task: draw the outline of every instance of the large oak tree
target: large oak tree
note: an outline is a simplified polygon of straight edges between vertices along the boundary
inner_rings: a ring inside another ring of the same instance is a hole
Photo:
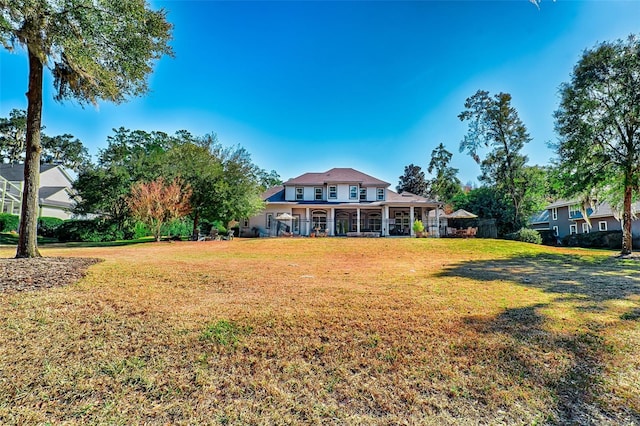
[[[16,257],[40,257],[36,238],[38,205],[39,169],[41,150],[41,130],[43,79],[44,66],[52,70],[57,100],[73,98],[84,104],[104,100],[120,103],[131,97],[147,93],[147,76],[151,73],[153,62],[165,54],[172,54],[168,44],[172,27],[166,20],[165,11],[152,11],[144,0],[0,0],[0,42],[11,51],[18,45],[27,52],[29,68],[25,170],[25,182],[21,215],[20,234]]]
[[[605,42],[585,52],[574,68],[569,82],[562,85],[560,106],[556,113],[556,129],[560,137],[556,146],[565,196],[587,195],[609,203],[617,210],[622,212],[622,255],[629,255],[632,251],[632,203],[639,194],[640,186],[640,39],[631,35],[626,41]]]

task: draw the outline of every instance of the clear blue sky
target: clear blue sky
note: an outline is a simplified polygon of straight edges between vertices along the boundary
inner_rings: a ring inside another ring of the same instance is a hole
[[[479,89],[509,93],[533,140],[526,149],[531,164],[546,164],[553,155],[546,143],[555,139],[552,115],[558,104],[558,86],[569,79],[571,70],[584,50],[598,43],[640,33],[640,1],[543,1],[539,10],[527,0],[483,1],[362,1],[238,2],[153,0],[153,8],[165,8],[173,25],[175,58],[162,58],[150,80],[151,93],[121,105],[104,104],[82,108],[75,102],[54,103],[50,74],[46,79],[43,121],[48,135],[70,133],[81,139],[93,155],[106,146],[106,138],[116,127],[173,132],[183,128],[197,135],[215,132],[223,144],[245,146],[258,166],[276,170],[284,180],[309,171],[324,171],[333,167],[352,167],[396,185],[406,165],[413,163],[427,169],[432,149],[441,142],[451,151],[462,182],[475,181],[480,168],[458,148],[467,127],[457,119],[465,100]],[[27,60],[24,50],[11,54],[0,51],[0,116],[6,117],[12,108],[26,108]]]

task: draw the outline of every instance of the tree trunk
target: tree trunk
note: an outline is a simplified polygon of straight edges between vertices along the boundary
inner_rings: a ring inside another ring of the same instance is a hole
[[[193,227],[192,230],[192,238],[194,238],[197,240],[199,233],[199,221],[200,217],[199,213],[197,209],[194,209]]]
[[[16,258],[32,258],[41,256],[38,250],[37,245],[38,200],[39,190],[41,143],[42,86],[43,82],[43,64],[29,47],[28,53],[29,61],[29,82],[27,96],[28,101],[27,116],[26,153],[24,167],[24,186],[22,200],[18,244]]]
[[[622,245],[621,256],[631,255],[632,251],[632,224],[631,215],[632,193],[632,188],[627,185],[625,189],[624,200],[624,205],[622,225]]]

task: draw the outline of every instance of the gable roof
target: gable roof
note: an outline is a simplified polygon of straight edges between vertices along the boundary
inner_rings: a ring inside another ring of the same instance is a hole
[[[410,203],[421,202],[435,202],[424,197],[411,193],[407,191],[403,191],[402,193],[398,193],[391,190],[387,190],[386,201],[393,202],[399,202],[401,203],[406,202]]]
[[[17,182],[24,181],[24,164],[0,164],[0,175],[7,180],[13,182]],[[40,173],[41,173],[60,166],[55,164],[42,164],[40,167]]]
[[[290,179],[284,183],[285,186],[296,185],[321,185],[335,183],[351,183],[358,184],[362,186],[369,186],[388,187],[390,184],[366,174],[351,168],[333,168],[325,172],[317,173],[306,173],[295,178]]]
[[[59,187],[47,186],[45,187],[41,187],[39,190],[39,198],[41,199],[45,199],[63,190],[67,189],[67,187],[57,186]]]
[[[284,186],[280,185],[267,189],[262,195],[262,199],[266,201],[271,202],[285,201],[285,196]]]

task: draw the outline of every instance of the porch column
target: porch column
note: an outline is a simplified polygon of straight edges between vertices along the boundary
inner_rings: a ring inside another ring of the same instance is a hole
[[[335,236],[335,225],[336,227],[335,218],[335,208],[330,208],[330,221],[331,221],[329,225],[330,225],[329,234],[331,236]]]
[[[360,208],[357,208],[357,223],[356,232],[360,233]]]
[[[306,226],[305,224],[306,230],[306,234],[304,235],[309,236],[310,234],[310,230],[311,224],[310,220],[311,220],[310,216],[310,212],[309,208],[306,208]]]
[[[383,236],[388,236],[389,234],[389,225],[390,227],[389,220],[389,206],[385,204],[383,211]]]
[[[414,236],[413,226],[414,220],[414,207],[412,206],[411,205],[409,209],[410,217],[410,222],[409,226],[410,236]]]
[[[435,237],[438,238],[440,237],[440,223],[439,210],[439,206],[436,206],[436,210],[435,215],[436,226]]]

